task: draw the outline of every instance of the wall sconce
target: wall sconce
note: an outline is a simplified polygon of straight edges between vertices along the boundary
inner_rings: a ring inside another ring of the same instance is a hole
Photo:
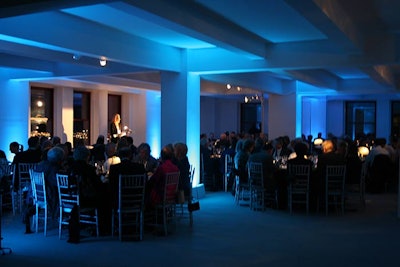
[[[102,67],[106,66],[107,62],[106,57],[102,56],[99,61],[101,67],[102,65]]]
[[[36,104],[37,104],[38,107],[43,107],[44,103],[42,102],[44,101],[38,100]]]

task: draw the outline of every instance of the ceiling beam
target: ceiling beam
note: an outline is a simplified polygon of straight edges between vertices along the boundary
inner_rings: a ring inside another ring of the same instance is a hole
[[[138,11],[134,13],[139,16],[152,16],[152,22],[165,26],[171,29],[179,32],[215,45],[216,46],[241,53],[258,56],[264,59],[266,46],[268,41],[230,21],[226,19],[209,9],[193,1],[183,1],[185,0],[171,1],[155,0],[151,1],[133,0],[125,0],[124,2],[147,12],[140,14]]]
[[[40,12],[52,11],[67,8],[104,3],[114,2],[115,0],[61,0],[25,0],[2,0],[0,7],[0,18],[12,17]]]

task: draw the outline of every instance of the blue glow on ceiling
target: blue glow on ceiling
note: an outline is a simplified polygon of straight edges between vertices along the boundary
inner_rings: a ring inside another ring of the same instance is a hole
[[[0,34],[0,40],[2,40],[31,46],[48,49],[57,51],[61,51],[70,53],[74,51],[60,47],[39,42],[29,40],[11,36]]]
[[[365,73],[360,70],[361,69],[355,68],[346,67],[343,67],[339,68],[332,68],[326,69],[329,71],[342,79],[369,79],[369,76]]]
[[[63,12],[96,22],[100,24],[108,25],[114,28],[127,33],[145,38],[162,44],[179,48],[191,49],[204,48],[210,48],[215,46],[197,39],[179,33],[151,22],[140,18],[129,13],[103,4],[88,6],[66,9],[62,10]]]
[[[297,12],[283,1],[259,0],[231,0],[228,5],[226,1],[204,0],[198,0],[198,2],[223,16],[227,19],[274,43],[298,41],[317,40],[327,39],[327,37]]]

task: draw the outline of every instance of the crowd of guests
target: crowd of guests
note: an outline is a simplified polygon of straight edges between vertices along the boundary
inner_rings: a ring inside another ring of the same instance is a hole
[[[269,140],[267,136],[262,134],[237,134],[233,132],[227,132],[221,134],[219,139],[214,139],[213,135],[201,134],[200,139],[202,158],[204,162],[204,172],[201,177],[215,171],[208,166],[210,157],[217,152],[221,155],[219,173],[221,177],[224,172],[224,158],[227,153],[234,159],[234,175],[229,175],[228,187],[235,193],[234,177],[238,175],[241,183],[248,183],[247,162],[252,161],[262,162],[264,171],[264,185],[267,190],[275,190],[279,201],[276,205],[286,209],[287,197],[286,191],[289,181],[284,170],[279,167],[283,159],[286,164],[309,164],[314,168],[311,185],[315,200],[322,191],[325,165],[346,164],[346,184],[359,184],[364,160],[366,171],[366,184],[368,192],[375,193],[384,192],[387,187],[396,183],[395,175],[396,165],[399,160],[400,150],[397,140],[393,140],[392,144],[387,144],[386,138],[374,138],[370,136],[363,136],[356,140],[347,137],[339,138],[331,134],[325,139],[320,132],[316,138],[310,136],[297,138],[292,140],[287,136],[282,136]],[[369,147],[370,153],[365,159],[358,154],[358,148],[361,144]],[[216,150],[216,146],[223,149]],[[316,139],[320,140],[314,144]],[[395,184],[392,188],[396,188]]]
[[[142,143],[137,147],[133,145],[133,140],[128,136],[123,136],[116,142],[105,143],[105,137],[99,136],[94,146],[88,147],[82,144],[77,144],[73,150],[71,144],[61,143],[58,137],[42,139],[38,137],[30,137],[28,141],[29,148],[25,150],[14,142],[10,144],[10,151],[15,154],[12,161],[17,167],[19,163],[37,163],[36,170],[44,172],[47,194],[48,207],[50,220],[58,221],[59,202],[56,173],[68,174],[71,179],[79,176],[80,202],[81,207],[94,207],[98,209],[100,234],[105,235],[111,234],[111,228],[112,210],[118,208],[118,179],[120,174],[146,174],[145,199],[146,211],[150,212],[158,204],[162,201],[166,172],[180,172],[178,190],[185,192],[185,196],[188,197],[191,189],[190,172],[190,164],[187,157],[188,147],[183,143],[170,144],[163,147],[159,159],[152,157],[149,143]],[[71,214],[69,229],[69,243],[79,243],[80,230],[77,208]],[[23,221],[26,225],[26,234],[31,233],[31,228],[29,224],[29,217],[33,215],[35,211],[32,199],[32,191],[26,193],[26,202]],[[97,167],[98,162],[105,167],[101,173]],[[14,184],[16,191],[19,184]]]

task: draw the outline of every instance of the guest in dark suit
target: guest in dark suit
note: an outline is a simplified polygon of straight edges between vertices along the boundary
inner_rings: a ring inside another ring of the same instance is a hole
[[[256,138],[255,143],[255,147],[253,153],[249,155],[248,163],[249,162],[261,162],[263,165],[263,171],[264,185],[266,188],[266,190],[274,190],[276,186],[276,182],[274,176],[276,169],[275,165],[273,163],[273,158],[271,154],[266,149],[267,147],[262,138]]]
[[[308,154],[308,146],[306,143],[302,142],[297,142],[294,146],[294,150],[296,154],[296,157],[287,161],[288,164],[308,165],[312,166],[312,161],[309,160],[304,157]]]
[[[121,162],[117,164],[110,166],[109,177],[110,191],[112,207],[114,209],[118,208],[119,176],[120,174],[128,175],[145,174],[146,172],[143,164],[132,162],[132,150],[128,147],[124,147],[119,150],[119,155]]]
[[[91,150],[91,154],[92,158],[95,162],[100,161],[105,161],[106,157],[105,156],[105,138],[103,135],[99,135],[96,141],[96,142]]]
[[[90,158],[90,150],[84,146],[79,146],[74,149],[73,158],[74,160],[72,164],[70,178],[72,179],[71,182],[78,183],[80,202],[80,208],[98,208],[99,213],[98,216],[102,213],[104,197],[102,189],[102,183],[100,178],[96,172],[96,168],[88,163]],[[79,213],[78,211],[79,207],[75,206],[71,213],[71,218],[69,224],[69,237],[68,242],[73,243],[79,243],[80,239]],[[101,220],[99,220],[99,228],[101,228]]]
[[[28,140],[28,149],[24,151],[17,153],[14,158],[13,162],[14,164],[21,163],[36,163],[41,161],[41,151],[39,145],[39,137],[33,136],[35,137],[30,137]]]
[[[28,149],[24,151],[20,152],[16,154],[13,160],[13,164],[15,164],[15,177],[18,178],[19,176],[18,164],[21,163],[38,163],[41,161],[42,157],[42,152],[39,145],[39,137],[35,136],[34,137],[30,137],[28,140]],[[15,179],[14,182],[14,188],[16,191],[19,187],[19,179]]]
[[[133,161],[139,163],[139,164],[143,164],[149,176],[151,176],[155,171],[159,163],[152,155],[151,157],[151,150],[150,145],[146,143],[141,143],[143,144],[140,144],[137,150],[138,152],[137,156],[135,157]]]
[[[280,138],[276,138],[273,142],[273,147],[274,145],[273,151],[273,155],[272,153],[273,158],[275,158],[289,156],[291,152],[284,144],[284,142],[283,137],[278,137]]]

